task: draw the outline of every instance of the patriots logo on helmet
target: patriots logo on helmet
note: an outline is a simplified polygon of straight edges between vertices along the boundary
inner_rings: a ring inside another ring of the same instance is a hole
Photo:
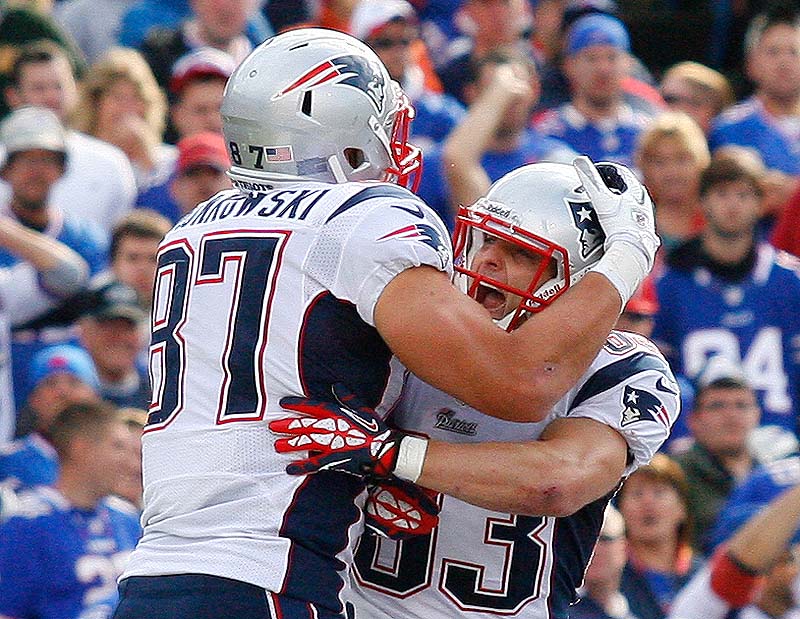
[[[627,385],[625,387],[622,401],[624,408],[622,413],[621,426],[624,427],[633,423],[644,421],[654,421],[663,425],[669,427],[669,417],[666,409],[658,397],[644,390]]]
[[[383,111],[385,103],[385,80],[379,68],[366,57],[353,55],[344,55],[329,59],[318,64],[296,79],[289,85],[281,91],[272,96],[272,100],[278,99],[298,89],[311,90],[325,84],[342,84],[356,88],[366,94],[372,102],[380,115]]]
[[[406,225],[405,226],[379,237],[376,241],[382,241],[392,239],[420,241],[429,246],[439,255],[442,270],[446,267],[450,260],[450,252],[447,244],[444,240],[441,233],[435,227],[422,223]]]
[[[576,202],[568,200],[568,202],[574,223],[580,232],[581,256],[585,259],[599,246],[603,244],[605,240],[605,235],[599,223],[596,212],[590,202]]]

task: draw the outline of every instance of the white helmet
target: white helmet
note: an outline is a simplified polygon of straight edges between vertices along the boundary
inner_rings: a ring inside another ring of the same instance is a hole
[[[229,175],[236,185],[245,190],[269,190],[276,183],[310,179],[336,183],[363,180],[390,180],[405,185],[418,179],[421,163],[421,151],[407,143],[410,122],[415,113],[398,83],[392,80],[380,59],[368,46],[347,34],[319,28],[304,28],[286,32],[263,42],[242,62],[227,82],[222,105],[223,130],[232,161]]]
[[[519,306],[498,323],[509,330],[516,328],[528,313],[541,311],[580,279],[602,256],[605,237],[592,204],[585,191],[574,168],[570,165],[555,163],[536,163],[521,167],[505,175],[492,185],[486,195],[470,206],[458,209],[454,234],[454,259],[455,279],[465,293],[475,298],[481,285],[522,297]],[[545,258],[526,289],[519,289],[472,270],[472,263],[487,234],[510,242]],[[555,277],[542,281],[551,263],[555,264]]]

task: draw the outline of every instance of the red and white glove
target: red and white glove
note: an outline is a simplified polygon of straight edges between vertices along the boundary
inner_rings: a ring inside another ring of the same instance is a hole
[[[308,452],[306,456],[290,463],[285,470],[292,475],[300,475],[325,470],[346,472],[370,481],[387,478],[393,474],[415,482],[421,472],[428,440],[407,435],[388,426],[369,408],[358,404],[354,396],[345,393],[339,384],[333,389],[337,402],[333,402],[295,397],[284,397],[280,403],[284,409],[300,413],[305,416],[284,418],[270,422],[269,430],[286,436],[275,441],[275,450],[280,453]]]
[[[437,526],[439,521],[438,514],[440,509],[436,499],[437,494],[407,481],[392,477],[369,487],[367,499],[364,507],[366,528],[375,534],[395,540],[401,540],[428,534]]]

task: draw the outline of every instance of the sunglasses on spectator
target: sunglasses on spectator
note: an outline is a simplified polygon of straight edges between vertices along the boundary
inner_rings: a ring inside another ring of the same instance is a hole
[[[378,37],[373,39],[369,42],[372,47],[378,49],[388,49],[396,47],[406,47],[410,45],[413,40],[407,37],[401,38]]]

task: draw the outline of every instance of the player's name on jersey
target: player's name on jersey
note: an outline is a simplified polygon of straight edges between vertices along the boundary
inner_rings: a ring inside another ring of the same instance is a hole
[[[201,204],[179,222],[176,227],[180,228],[197,225],[228,218],[251,216],[305,220],[311,210],[330,190],[326,189],[316,190],[296,189],[294,190],[279,190],[264,194],[245,194],[226,191]]]

